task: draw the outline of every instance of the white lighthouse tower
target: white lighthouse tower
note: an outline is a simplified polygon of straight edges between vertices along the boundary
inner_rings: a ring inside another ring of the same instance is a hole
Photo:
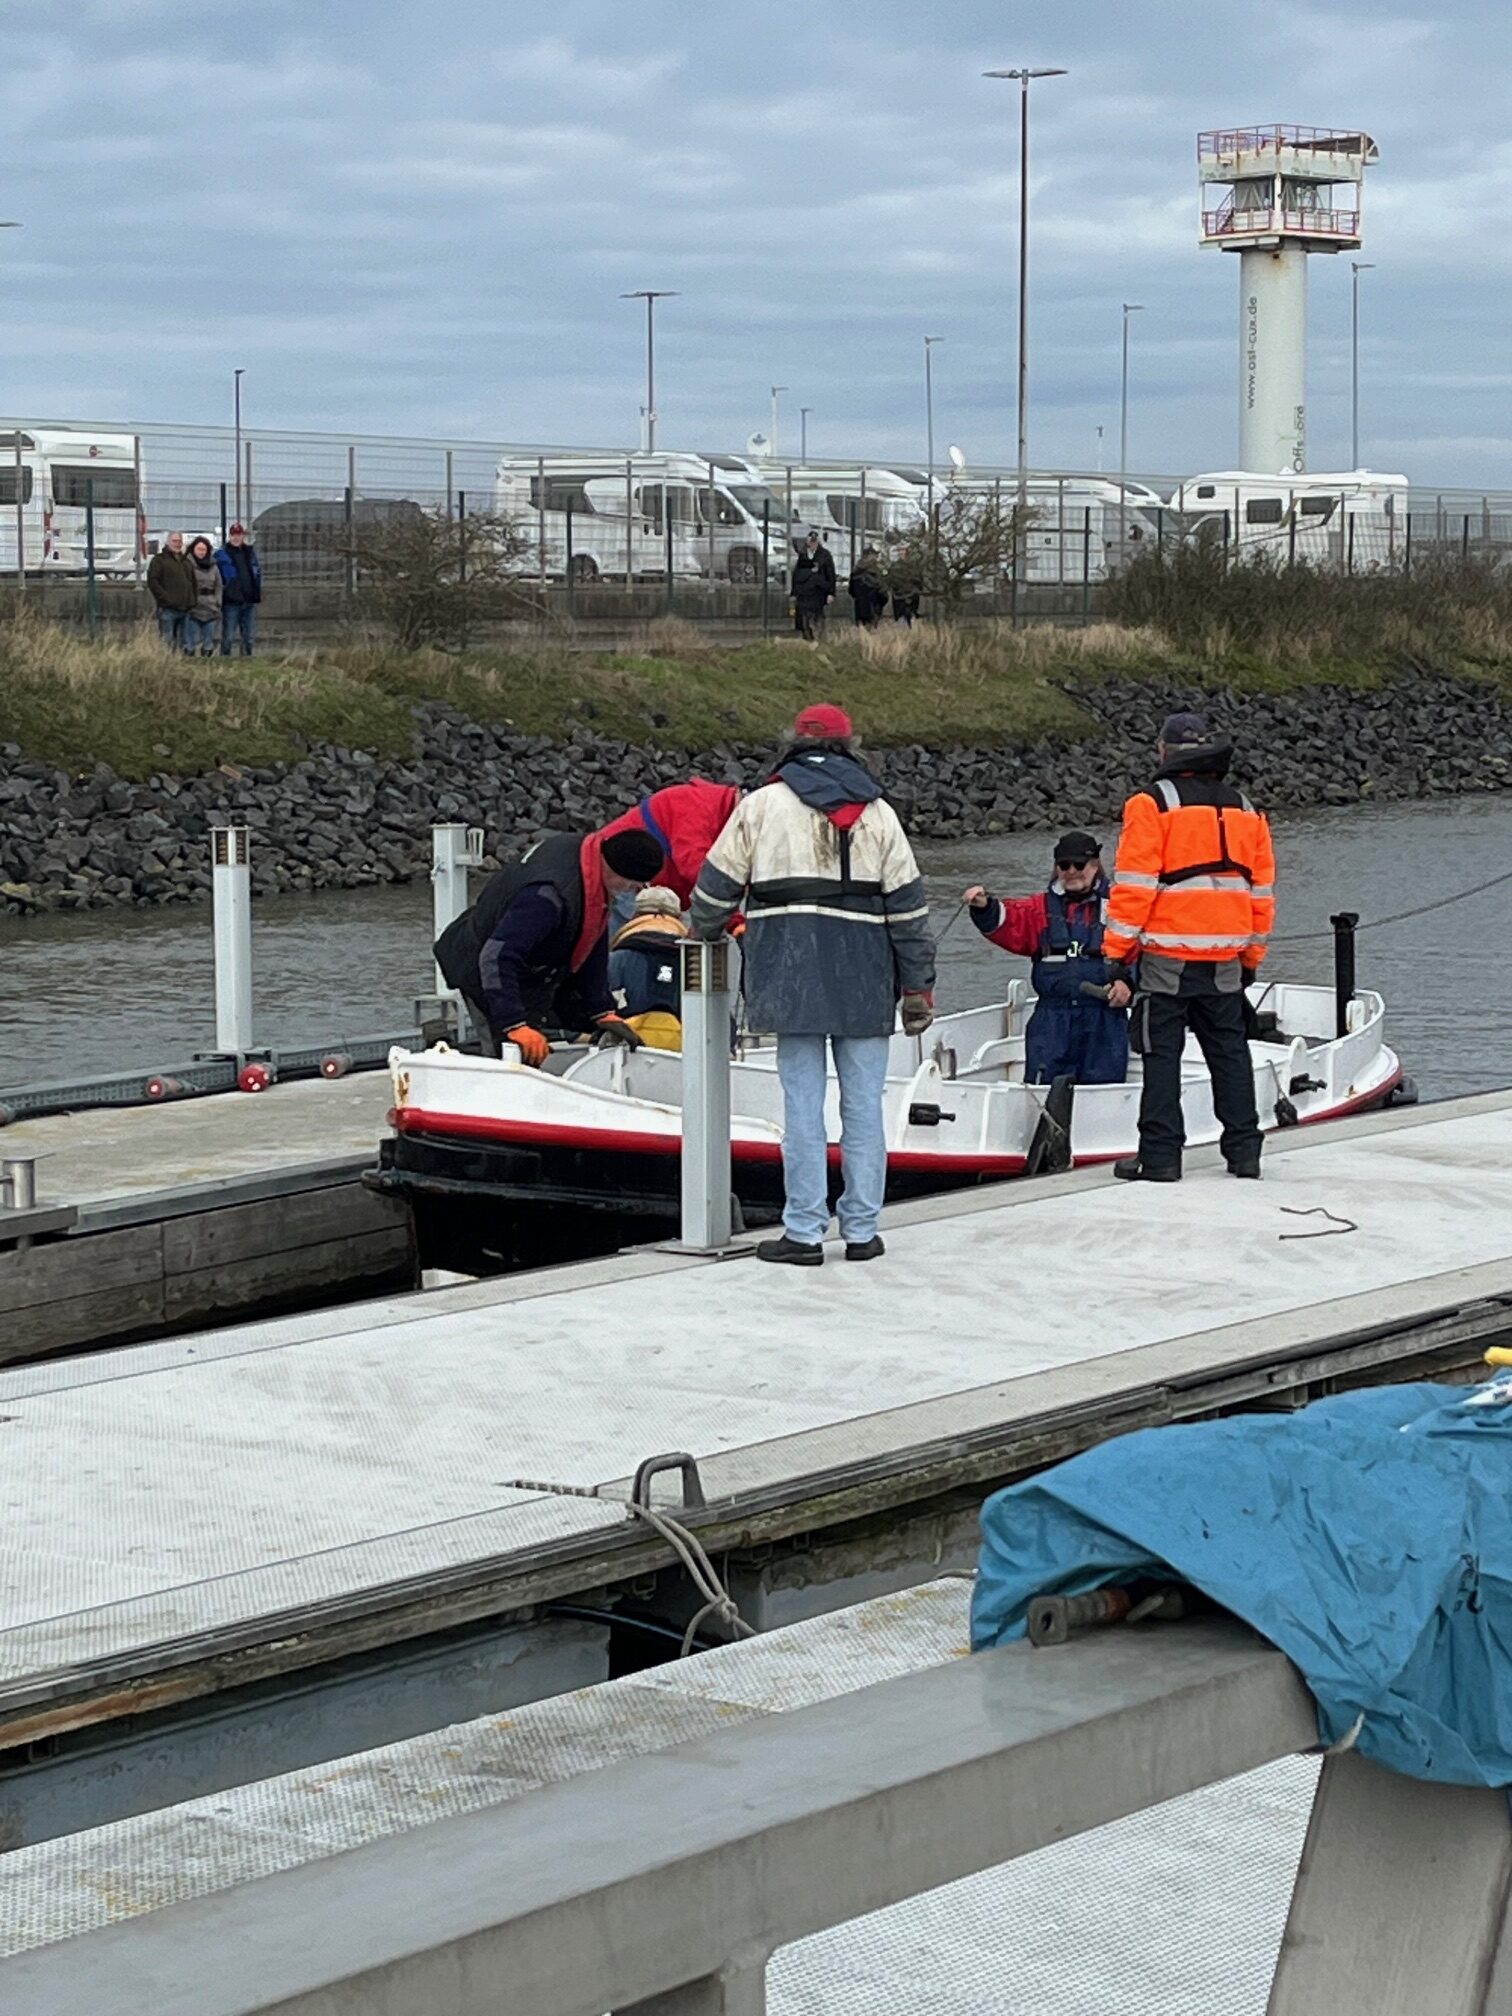
[[[1202,205],[1201,244],[1239,252],[1241,289],[1239,462],[1241,469],[1273,475],[1306,467],[1305,384],[1306,261],[1310,253],[1351,251],[1361,246],[1361,194],[1365,168],[1379,159],[1375,142],[1363,132],[1279,124],[1203,132],[1197,142]]]

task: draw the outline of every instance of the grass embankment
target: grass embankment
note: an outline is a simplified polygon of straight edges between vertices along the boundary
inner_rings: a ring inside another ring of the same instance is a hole
[[[1137,563],[1107,597],[1114,619],[1081,630],[989,623],[862,634],[837,621],[818,651],[786,636],[744,647],[720,645],[681,623],[652,624],[636,649],[588,653],[548,641],[479,652],[403,652],[363,643],[243,661],[173,657],[148,636],[98,644],[26,620],[0,625],[0,739],[70,771],[103,761],[125,776],[195,772],[224,761],[250,767],[295,759],[310,742],[328,741],[401,757],[413,748],[412,705],[421,700],[449,702],[473,718],[534,733],[563,734],[579,723],[623,740],[699,750],[729,739],[769,741],[805,702],[821,696],[848,705],[871,744],[998,745],[1050,735],[1081,737],[1097,732],[1093,718],[1060,689],[1090,679],[1182,676],[1201,686],[1276,692],[1311,686],[1372,686],[1412,668],[1512,681],[1512,582],[1489,566],[1423,566],[1409,577],[1340,579],[1299,569],[1230,566],[1200,551],[1160,565]]]

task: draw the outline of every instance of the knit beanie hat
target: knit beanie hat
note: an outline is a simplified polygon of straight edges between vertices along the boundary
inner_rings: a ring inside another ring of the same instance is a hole
[[[601,858],[605,866],[628,881],[639,883],[647,882],[661,871],[664,861],[663,850],[648,832],[628,829],[610,835],[602,841]]]

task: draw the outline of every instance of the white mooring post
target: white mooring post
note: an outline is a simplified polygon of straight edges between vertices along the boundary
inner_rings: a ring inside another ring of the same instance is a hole
[[[681,943],[682,1099],[681,1194],[681,1246],[710,1254],[728,1248],[731,1236],[731,1108],[730,1063],[731,1039],[730,940],[688,940]]]
[[[252,1018],[250,836],[244,826],[214,828],[211,837],[212,879],[217,1051],[242,1057],[253,1049]]]
[[[468,869],[481,865],[484,851],[484,829],[453,823],[432,825],[433,859],[431,874],[433,889],[433,938],[439,938],[449,925],[469,908]],[[437,996],[444,1000],[455,1000],[459,998],[436,965],[434,978]]]

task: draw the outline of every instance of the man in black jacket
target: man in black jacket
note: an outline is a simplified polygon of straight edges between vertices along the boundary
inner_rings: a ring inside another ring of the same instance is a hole
[[[184,535],[180,530],[168,534],[164,544],[148,563],[146,583],[154,602],[162,641],[174,651],[182,651],[186,616],[195,603],[196,589],[192,568],[184,549]]]
[[[816,529],[811,529],[798,556],[792,575],[790,590],[794,607],[795,629],[808,641],[817,642],[822,634],[827,609],[837,590],[837,576],[834,561]]]
[[[641,1039],[616,1012],[608,981],[607,941],[610,905],[617,894],[644,886],[662,869],[663,851],[647,832],[554,836],[540,842],[495,873],[472,906],[437,938],[434,955],[448,983],[461,993],[485,1050],[497,1058],[505,1040],[515,1045],[526,1065],[540,1066],[550,1050],[544,1026],[577,1031],[593,1028],[602,1039],[639,1047]]]

